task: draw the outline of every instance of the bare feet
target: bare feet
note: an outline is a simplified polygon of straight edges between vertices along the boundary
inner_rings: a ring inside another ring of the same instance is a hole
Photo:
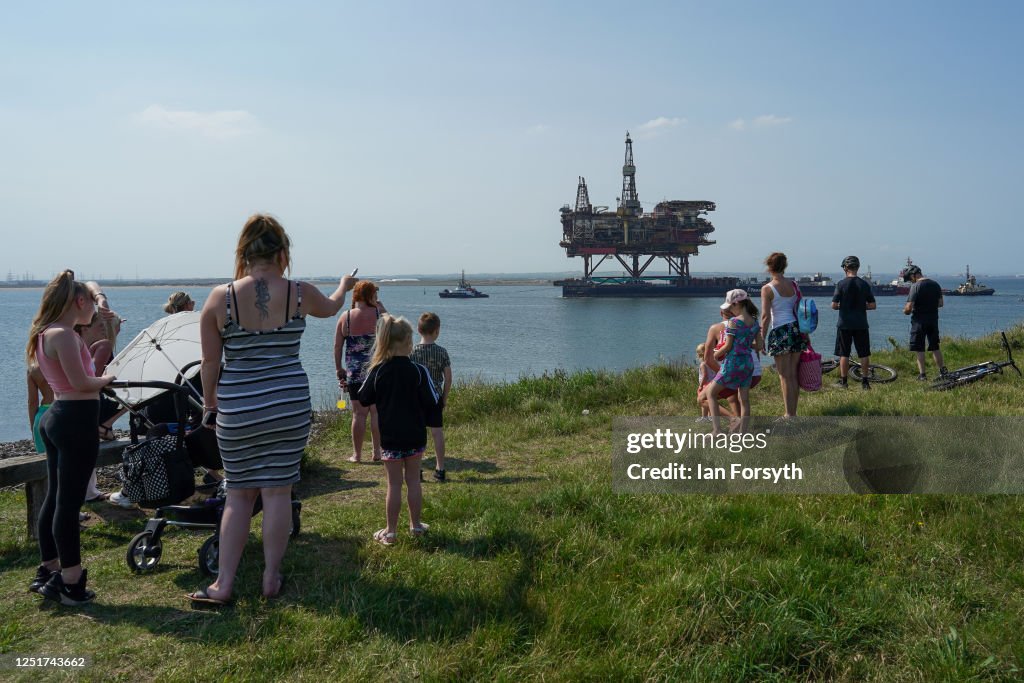
[[[284,589],[285,578],[283,574],[278,574],[269,581],[264,577],[263,581],[263,595],[265,599],[270,599],[278,597]]]

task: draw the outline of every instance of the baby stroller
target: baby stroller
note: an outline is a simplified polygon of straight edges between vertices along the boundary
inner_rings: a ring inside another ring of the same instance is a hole
[[[182,378],[189,368],[185,367],[174,383],[155,381],[114,382],[109,385],[112,390],[147,389],[145,400],[134,404],[121,398],[129,392],[108,393],[131,413],[130,426],[131,445],[126,446],[121,474],[125,492],[133,502],[157,508],[144,529],[130,541],[126,555],[127,566],[136,573],[152,571],[159,564],[162,554],[162,534],[167,527],[214,530],[198,550],[199,568],[207,575],[217,575],[219,563],[219,526],[226,499],[225,482],[211,473],[222,468],[215,432],[200,425],[201,407],[195,399],[196,388]],[[292,538],[300,531],[301,501],[292,496]],[[202,501],[192,504],[179,504],[198,492],[208,494]],[[204,470],[203,482],[197,486],[194,481],[196,468]],[[174,422],[155,422],[158,416],[168,416],[169,405]],[[261,512],[261,500],[257,497],[253,514]]]

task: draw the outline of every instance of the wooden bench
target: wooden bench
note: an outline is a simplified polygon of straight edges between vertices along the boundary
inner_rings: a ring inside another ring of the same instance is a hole
[[[48,475],[45,455],[29,455],[0,460],[0,487],[14,486],[24,483],[27,507],[27,520],[29,537],[35,539],[37,535],[37,521],[46,492]],[[123,450],[130,442],[126,440],[101,442],[96,466],[101,467],[121,464]]]

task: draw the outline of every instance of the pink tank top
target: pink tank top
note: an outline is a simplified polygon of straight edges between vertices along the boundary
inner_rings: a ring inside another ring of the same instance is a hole
[[[47,382],[56,394],[75,392],[68,379],[59,359],[53,359],[46,356],[43,343],[43,334],[38,335],[37,348],[37,363]],[[81,363],[85,374],[90,377],[95,377],[94,364],[88,349],[82,339],[76,334],[75,336],[79,345]]]

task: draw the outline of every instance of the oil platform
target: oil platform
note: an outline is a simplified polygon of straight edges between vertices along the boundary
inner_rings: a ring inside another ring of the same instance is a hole
[[[612,212],[605,206],[591,205],[585,178],[579,177],[575,208],[565,204],[560,210],[563,235],[560,243],[569,258],[583,257],[584,277],[554,281],[555,286],[561,286],[563,297],[684,297],[719,296],[739,285],[736,277],[691,278],[689,258],[698,253],[699,247],[716,244],[707,237],[716,229],[704,216],[717,207],[714,202],[701,200],[689,201],[676,200],[659,202],[652,213],[644,213],[638,198],[631,137],[626,133],[622,191],[616,211]],[[599,276],[594,273],[600,265],[614,257],[626,272],[620,276]],[[652,263],[661,258],[667,266],[667,274],[645,275]]]

